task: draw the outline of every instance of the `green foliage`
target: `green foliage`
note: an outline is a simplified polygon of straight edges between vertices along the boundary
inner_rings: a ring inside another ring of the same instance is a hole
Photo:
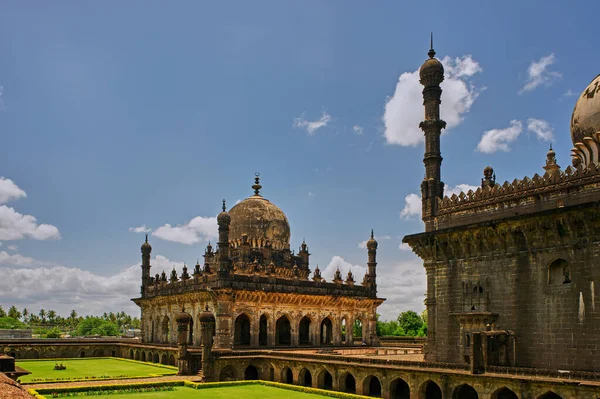
[[[415,312],[411,310],[400,313],[398,317],[398,323],[400,327],[404,330],[407,336],[416,336],[423,325],[423,319]]]
[[[117,324],[107,321],[99,317],[89,316],[82,320],[81,320],[77,326],[75,335],[80,336],[98,335],[105,336],[115,336],[119,335],[119,330]]]
[[[427,335],[427,313],[426,309],[420,316],[415,312],[409,309],[409,311],[403,312],[398,316],[397,320],[385,321],[380,321],[378,314],[377,323],[377,334],[380,336],[416,336],[421,337]]]
[[[23,329],[27,328],[27,326],[16,318],[9,317],[5,315],[6,316],[0,316],[0,329]]]
[[[62,333],[61,330],[55,327],[56,328],[51,329],[47,331],[46,336],[48,338],[60,338]]]
[[[6,317],[7,315],[5,311],[1,305],[0,306],[0,318],[2,317]]]
[[[20,319],[21,317],[21,312],[18,311],[16,307],[17,306],[12,305],[9,309],[7,316],[16,319]]]

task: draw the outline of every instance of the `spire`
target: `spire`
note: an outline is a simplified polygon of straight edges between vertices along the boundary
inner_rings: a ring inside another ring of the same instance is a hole
[[[433,48],[433,34],[431,31],[430,38],[430,49],[428,53],[428,56],[433,59],[436,53],[434,49]]]
[[[148,234],[145,234],[145,243],[148,243]]]
[[[374,231],[372,228],[371,233],[371,239],[374,239]]]
[[[225,212],[226,212],[226,201],[224,198],[222,201],[222,211]]]
[[[252,185],[252,189],[254,189],[254,195],[256,196],[260,196],[260,190],[262,187],[259,182],[260,180],[260,174],[261,173],[257,172],[255,174],[255,182],[253,186]]]

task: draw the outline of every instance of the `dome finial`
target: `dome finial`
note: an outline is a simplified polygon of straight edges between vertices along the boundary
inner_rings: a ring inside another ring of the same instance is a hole
[[[226,212],[226,201],[224,198],[222,201],[222,211],[225,212]]]
[[[253,186],[251,187],[255,190],[254,191],[255,196],[260,196],[260,190],[262,187],[259,182],[260,178],[260,174],[261,173],[257,172],[255,174],[255,182]]]
[[[374,236],[374,231],[372,228],[371,233],[371,237],[373,240]]]
[[[145,234],[145,243],[148,243],[148,234]]]
[[[430,38],[430,49],[428,53],[428,56],[433,59],[436,53],[433,48],[433,34],[431,31]]]

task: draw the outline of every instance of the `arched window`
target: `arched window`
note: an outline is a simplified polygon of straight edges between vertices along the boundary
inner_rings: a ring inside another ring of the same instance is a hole
[[[234,345],[250,345],[251,340],[250,327],[250,321],[249,317],[245,314],[240,314],[236,319],[235,323],[234,340]]]
[[[293,384],[293,375],[292,370],[288,367],[284,367],[281,372],[281,378],[283,382],[289,384]]]
[[[518,399],[518,396],[511,390],[505,387],[499,389],[493,393],[491,398],[494,399]]]
[[[320,337],[321,337],[320,341],[322,345],[330,345],[333,343],[332,338],[333,338],[332,327],[333,325],[330,318],[326,317],[322,322],[320,328]]]
[[[299,327],[299,344],[302,345],[306,345],[311,343],[310,331],[310,327],[311,321],[309,317],[305,316],[300,320]]]
[[[551,263],[548,268],[548,285],[556,285],[567,284],[571,283],[571,274],[570,265],[563,259],[557,259]]]
[[[258,380],[258,375],[259,375],[258,371],[256,367],[252,365],[250,365],[245,369],[244,374],[244,380]]]
[[[268,344],[267,325],[267,318],[264,314],[260,316],[259,327],[259,345],[262,346],[267,346]]]
[[[455,399],[478,399],[478,395],[474,388],[467,384],[464,384],[459,386],[454,390],[452,398]]]
[[[331,390],[333,389],[333,378],[331,374],[325,369],[323,369],[320,373],[318,377],[318,386],[320,389]]]
[[[291,345],[291,327],[289,319],[284,315],[277,320],[276,325],[276,345]]]
[[[161,326],[161,330],[162,340],[163,343],[169,343],[170,339],[170,320],[168,316],[164,316]]]
[[[429,380],[421,386],[420,393],[419,397],[423,399],[442,399],[442,393],[440,387],[433,381]]]
[[[363,343],[363,324],[361,320],[360,319],[356,319],[353,326],[353,339],[355,342],[358,338],[359,339],[361,344]]]
[[[305,368],[303,368],[300,372],[298,381],[300,385],[306,386],[308,387],[312,387],[312,376],[309,370]]]
[[[408,384],[404,379],[398,378],[391,382],[390,387],[390,399],[410,399],[410,389]]]
[[[352,374],[348,373],[345,373],[341,378],[341,386],[344,392],[349,393],[356,393],[356,383],[355,379]]]
[[[342,344],[347,344],[347,319],[345,316],[341,321],[341,330],[340,328],[341,334],[341,340]]]
[[[563,399],[559,395],[551,391],[550,391],[537,398],[540,399]]]
[[[376,376],[367,376],[363,382],[363,393],[367,395],[367,396],[380,397],[382,392],[381,388],[381,384],[379,380]]]

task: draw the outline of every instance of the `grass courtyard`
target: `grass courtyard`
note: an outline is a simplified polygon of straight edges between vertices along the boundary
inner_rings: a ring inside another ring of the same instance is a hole
[[[105,379],[130,377],[150,377],[159,375],[174,375],[178,372],[174,367],[154,365],[140,362],[115,358],[86,358],[80,359],[38,360],[20,360],[15,363],[26,370],[32,371],[30,375],[20,377],[21,383],[44,382],[57,380],[61,381],[95,379]],[[64,370],[53,370],[56,363],[61,363],[67,368]]]
[[[296,399],[306,399],[329,398],[325,396],[260,385],[243,385],[241,386],[233,386],[218,388],[210,388],[197,390],[192,388],[182,387],[177,387],[172,391],[136,393],[98,395],[94,395],[93,398],[104,399],[130,399],[134,398],[149,399],[188,399],[200,398],[223,399],[241,398],[246,399],[275,399],[279,398]],[[47,394],[46,397],[52,397]]]

